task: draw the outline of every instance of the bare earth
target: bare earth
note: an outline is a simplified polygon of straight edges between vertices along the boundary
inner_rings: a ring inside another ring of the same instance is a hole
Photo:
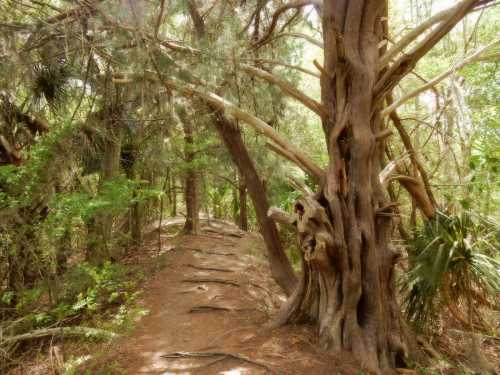
[[[310,327],[284,327],[268,331],[264,326],[271,318],[285,298],[280,289],[271,278],[265,257],[262,241],[257,234],[240,232],[234,225],[218,222],[204,227],[203,235],[195,236],[184,236],[170,237],[162,234],[162,246],[167,265],[145,282],[143,306],[151,312],[138,322],[133,332],[108,345],[106,355],[98,361],[102,364],[114,362],[126,370],[126,374],[217,374],[232,375],[265,374],[354,374],[360,373],[347,354],[340,358],[318,350],[314,333]],[[157,251],[157,231],[146,244],[144,251]],[[94,363],[89,370],[97,370],[100,363]]]

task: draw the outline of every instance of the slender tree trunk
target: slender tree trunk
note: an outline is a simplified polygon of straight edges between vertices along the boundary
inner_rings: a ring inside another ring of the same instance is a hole
[[[176,180],[174,175],[172,172],[171,177],[171,182],[170,189],[169,193],[171,198],[171,216],[173,216],[173,217],[177,216],[177,193]]]
[[[194,129],[191,121],[184,113],[181,117],[184,131],[185,151],[185,160],[188,165],[185,178],[185,193],[186,215],[186,220],[184,230],[187,233],[191,233],[196,234],[201,232],[200,227],[199,212],[200,208],[199,195],[199,179],[198,173],[194,165],[195,161],[195,152]]]
[[[142,224],[140,203],[136,201],[137,197],[137,192],[134,188],[132,195],[134,201],[129,208],[128,230],[130,231],[132,242],[134,246],[139,246],[142,242]],[[127,178],[131,181],[137,181],[137,175],[135,167],[137,156],[137,146],[133,143],[123,147],[122,158],[122,164],[124,167]]]
[[[136,201],[131,204],[130,210],[130,215],[131,223],[130,227],[131,231],[131,237],[133,242],[135,246],[139,246],[142,242],[142,221],[140,203]],[[133,199],[137,199],[137,193],[135,190],[133,193]]]
[[[321,76],[322,102],[329,114],[322,119],[329,157],[324,185],[316,195],[303,197],[296,202],[294,208],[299,240],[303,258],[303,275],[298,287],[279,313],[277,323],[316,322],[319,331],[320,341],[325,348],[350,351],[366,369],[377,374],[388,374],[406,352],[395,294],[394,268],[398,255],[390,246],[393,208],[377,178],[381,168],[380,162],[384,144],[376,137],[382,130],[382,122],[379,115],[380,109],[373,101],[372,92],[378,77],[378,45],[383,36],[382,19],[385,12],[383,1],[371,0],[337,1],[323,2],[324,69],[328,73]]]
[[[214,124],[238,169],[240,174],[244,179],[247,188],[254,205],[255,210],[261,233],[264,239],[268,253],[270,266],[272,274],[277,283],[284,289],[288,295],[292,292],[296,284],[296,277],[282,246],[276,224],[267,214],[269,207],[269,203],[267,199],[267,193],[261,181],[249,154],[242,139],[241,133],[237,126],[229,121],[221,114],[217,112]]]
[[[247,189],[245,184],[241,177],[240,176],[239,187],[238,185],[239,199],[239,226],[241,230],[248,231],[247,203]]]

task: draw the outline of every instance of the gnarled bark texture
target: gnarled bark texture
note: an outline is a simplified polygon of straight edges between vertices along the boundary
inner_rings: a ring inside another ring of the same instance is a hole
[[[373,89],[378,77],[379,44],[384,33],[382,21],[385,11],[385,2],[378,0],[333,0],[323,2],[323,32],[325,49],[324,66],[326,74],[321,75],[322,104],[329,112],[322,120],[329,156],[329,162],[324,183],[317,195],[300,198],[294,206],[294,215],[303,257],[303,275],[297,288],[279,313],[278,323],[297,323],[307,321],[317,324],[322,345],[327,349],[351,351],[366,369],[376,374],[387,374],[396,365],[397,359],[406,353],[394,290],[394,267],[397,255],[390,245],[393,208],[386,197],[378,178],[383,145],[377,136],[381,131],[380,109],[374,102]]]
[[[282,246],[276,224],[272,219],[267,216],[267,212],[269,208],[266,189],[261,181],[249,154],[242,139],[241,133],[237,126],[231,122],[220,113],[217,113],[214,124],[240,173],[244,180],[246,187],[254,205],[255,210],[261,233],[264,239],[268,253],[270,266],[272,274],[277,283],[283,288],[287,295],[291,294],[296,284],[296,277]]]

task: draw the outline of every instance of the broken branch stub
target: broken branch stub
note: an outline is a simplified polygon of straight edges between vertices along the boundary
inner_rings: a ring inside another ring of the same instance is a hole
[[[329,262],[328,258],[333,248],[333,229],[324,208],[320,205],[318,201],[311,197],[300,197],[294,205],[294,210],[296,218],[298,237],[301,250],[304,255],[304,260],[317,266],[321,267],[322,264],[325,268],[329,266]]]

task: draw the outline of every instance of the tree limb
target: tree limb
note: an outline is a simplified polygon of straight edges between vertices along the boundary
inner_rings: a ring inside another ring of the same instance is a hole
[[[294,155],[300,162],[310,176],[314,178],[317,183],[321,183],[324,171],[311,159],[277,132],[270,126],[262,120],[246,112],[231,102],[211,92],[191,84],[182,82],[176,79],[168,79],[154,72],[146,71],[144,75],[138,74],[126,74],[118,73],[114,74],[113,79],[118,79],[120,83],[131,83],[138,79],[145,79],[160,82],[168,88],[177,91],[187,97],[196,96],[221,111],[245,123],[261,134],[270,139],[278,145]]]
[[[495,40],[495,41],[481,48],[458,64],[454,65],[453,67],[437,76],[420,87],[411,92],[408,93],[384,109],[381,113],[382,116],[386,116],[388,115],[400,106],[409,100],[417,96],[421,93],[431,88],[458,70],[471,63],[482,61],[487,59],[496,58],[500,57],[500,53],[496,53],[485,56],[481,56],[482,53],[488,49],[499,44],[500,44],[500,40]]]
[[[314,5],[321,6],[323,2],[316,0],[299,0],[283,5],[276,10],[273,15],[271,23],[267,31],[260,40],[254,43],[254,48],[263,44],[269,39],[273,32],[281,15],[288,10],[293,9],[301,8],[307,5]]]
[[[406,131],[399,117],[395,111],[390,113],[390,117],[399,134],[412,163],[419,172],[422,179],[424,188],[430,202],[435,208],[437,204],[432,192],[427,174],[422,164],[419,160],[418,154],[413,146],[409,135]],[[387,99],[389,104],[392,102],[392,97],[390,94]]]
[[[241,65],[242,70],[248,74],[261,78],[279,87],[283,91],[290,96],[297,100],[317,114],[321,117],[327,117],[328,113],[326,109],[318,102],[304,94],[288,83],[265,71],[251,66],[245,65]]]
[[[386,71],[376,84],[374,88],[374,92],[375,102],[380,102],[384,97],[388,93],[414,68],[419,60],[431,49],[479,2],[478,0],[462,0],[445,19],[407,54],[405,54],[390,67]]]
[[[269,38],[266,42],[255,47],[254,48],[256,49],[261,47],[265,44],[283,37],[292,37],[299,38],[303,39],[312,44],[320,48],[324,48],[324,46],[322,42],[308,35],[303,33],[293,32],[284,32],[278,34],[272,38]]]
[[[286,212],[276,207],[270,207],[267,215],[272,219],[282,224],[293,227],[296,225],[296,220],[293,216]]]
[[[294,69],[317,78],[321,78],[320,74],[319,74],[308,69],[306,69],[298,65],[293,65],[278,61],[265,59],[258,58],[253,60],[254,61],[258,64],[268,64],[282,66],[292,69]]]

